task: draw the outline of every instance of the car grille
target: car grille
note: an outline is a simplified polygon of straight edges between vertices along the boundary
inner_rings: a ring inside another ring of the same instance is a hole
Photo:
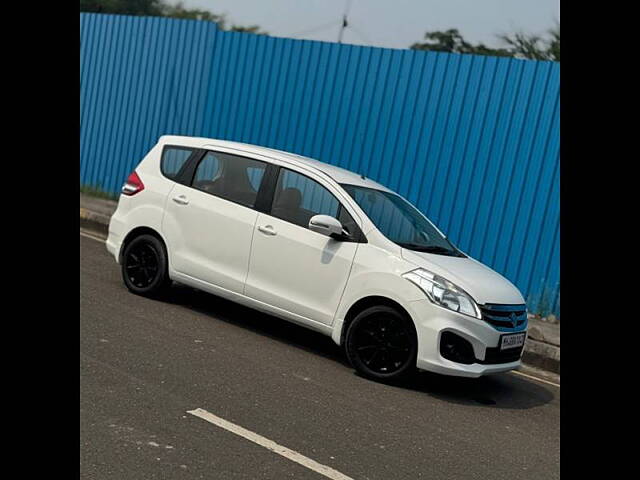
[[[501,330],[519,330],[524,326],[527,321],[526,305],[509,305],[487,304],[480,306],[482,317],[485,321]]]
[[[522,353],[523,347],[519,347],[501,351],[499,346],[494,348],[487,348],[485,352],[485,360],[477,360],[478,363],[483,364],[499,364],[512,362],[517,361],[520,359]]]

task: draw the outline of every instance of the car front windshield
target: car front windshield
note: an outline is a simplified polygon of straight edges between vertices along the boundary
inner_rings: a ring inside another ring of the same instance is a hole
[[[342,184],[342,186],[357,203],[376,226],[381,233],[398,245],[411,250],[451,256],[465,256],[453,245],[411,204],[398,195],[390,192],[354,185]]]

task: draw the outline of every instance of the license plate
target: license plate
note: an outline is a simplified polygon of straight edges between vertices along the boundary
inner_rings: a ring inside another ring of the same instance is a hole
[[[503,335],[501,338],[501,344],[500,349],[503,350],[520,347],[524,345],[526,333],[522,332],[523,333],[519,333],[507,335]]]

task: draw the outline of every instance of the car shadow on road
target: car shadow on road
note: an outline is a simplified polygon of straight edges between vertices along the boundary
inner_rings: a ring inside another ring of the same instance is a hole
[[[477,378],[465,378],[440,375],[429,372],[419,372],[411,381],[405,382],[401,387],[427,394],[435,398],[454,403],[500,409],[528,409],[548,404],[557,397],[553,387],[544,385],[534,380],[521,377],[511,373],[499,373]]]
[[[174,284],[161,301],[185,307],[216,320],[220,320],[252,331],[281,342],[338,362],[349,368],[352,368],[339,346],[334,343],[330,337],[271,315],[241,305],[209,293],[181,285]]]
[[[503,409],[528,409],[549,403],[555,399],[558,391],[555,387],[547,386],[534,380],[521,377],[511,373],[501,373],[474,379],[448,376],[422,371],[410,379],[388,385],[387,387],[419,392],[441,400],[464,405]],[[213,319],[245,328],[285,344],[292,346],[337,362],[356,377],[360,377],[351,366],[342,349],[329,337],[276,317],[243,306],[217,296],[181,285],[174,285],[161,301],[188,308]]]

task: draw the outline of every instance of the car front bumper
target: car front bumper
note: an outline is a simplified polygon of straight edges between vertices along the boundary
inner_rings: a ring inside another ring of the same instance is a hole
[[[513,354],[506,363],[493,363],[500,361],[495,359],[499,346],[501,336],[505,334],[525,332],[525,341],[527,324],[512,332],[501,332],[483,320],[475,319],[434,305],[427,299],[410,302],[410,313],[415,322],[418,340],[417,368],[446,375],[469,377],[478,377],[489,374],[508,371],[520,367],[521,348],[519,356],[516,351],[517,360],[513,360]],[[467,341],[472,345],[475,362],[469,364],[459,363],[445,358],[441,355],[440,348],[441,337],[444,332],[451,332]]]

